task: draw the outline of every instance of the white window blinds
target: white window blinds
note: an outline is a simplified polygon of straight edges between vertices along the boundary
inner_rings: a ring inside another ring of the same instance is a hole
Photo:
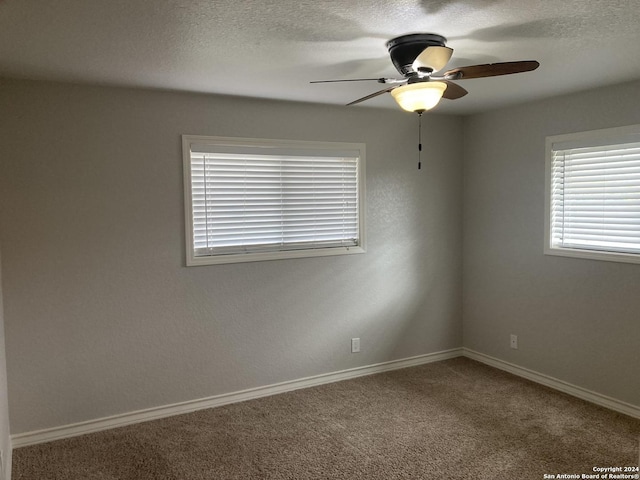
[[[551,247],[636,254],[640,254],[640,140],[616,142],[611,141],[597,142],[578,142],[554,144],[552,148],[551,185]]]
[[[247,145],[204,144],[200,145],[191,144],[189,151],[189,180],[192,228],[191,235],[194,258],[218,256],[246,256],[250,254],[267,254],[275,252],[297,252],[315,250],[340,249],[344,251],[362,245],[360,183],[361,153],[359,149],[339,148],[323,148],[317,144],[307,147],[299,145],[263,145],[247,142]],[[271,255],[263,258],[256,259],[272,259]]]

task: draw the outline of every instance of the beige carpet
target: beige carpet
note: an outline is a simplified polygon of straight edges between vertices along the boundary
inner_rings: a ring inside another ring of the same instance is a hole
[[[14,450],[13,480],[77,479],[178,480],[223,479],[492,479],[543,479],[545,474],[593,474],[593,467],[637,465],[639,457],[640,421],[599,407],[521,379],[464,358],[450,360],[312,388],[175,417]]]

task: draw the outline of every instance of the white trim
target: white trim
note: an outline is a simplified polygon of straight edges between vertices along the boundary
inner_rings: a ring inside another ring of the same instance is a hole
[[[230,393],[158,407],[101,418],[58,427],[12,435],[12,447],[17,448],[57,440],[143,422],[244,401],[349,379],[455,358],[463,355],[462,347],[449,350],[432,353],[334,372]]]
[[[545,215],[543,255],[627,263],[640,263],[640,254],[627,252],[601,251],[592,249],[570,248],[552,245],[552,178],[553,156],[554,150],[570,148],[610,145],[614,143],[636,142],[640,141],[640,124],[627,126],[549,136],[545,140]]]
[[[183,178],[185,221],[186,267],[261,261],[341,255],[360,254],[366,253],[366,143],[327,142],[296,140],[227,137],[190,135],[182,134]],[[192,206],[191,161],[192,149],[201,152],[208,151],[207,146],[220,148],[227,147],[237,150],[243,148],[260,148],[275,154],[279,151],[304,153],[311,156],[318,155],[342,156],[347,154],[357,156],[358,214],[358,237],[357,245],[345,247],[309,247],[277,251],[222,254],[218,253],[204,256],[196,256],[194,249],[194,231]]]
[[[640,263],[640,255],[614,252],[600,252],[593,250],[586,250],[574,248],[550,247],[545,247],[544,255],[548,255],[596,260],[603,261],[612,261],[626,263]]]
[[[636,418],[640,419],[640,407],[597,393],[555,378],[499,359],[467,348],[463,348],[464,356],[471,359],[524,378],[587,401],[627,415]]]
[[[566,382],[467,348],[453,349],[365,366],[249,389],[163,406],[52,428],[12,435],[12,447],[17,448],[86,434],[220,406],[335,382],[449,359],[464,356],[488,365],[615,411],[640,419],[640,407],[600,394]]]

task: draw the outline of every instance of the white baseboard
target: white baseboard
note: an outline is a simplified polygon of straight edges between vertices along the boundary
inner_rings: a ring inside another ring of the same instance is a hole
[[[465,357],[475,360],[488,365],[508,372],[584,400],[627,415],[632,417],[640,419],[640,407],[597,393],[569,383],[499,359],[471,350],[467,348],[463,348],[463,353]]]
[[[359,377],[458,357],[463,355],[463,348],[454,349],[360,367],[265,386],[164,406],[147,409],[88,421],[58,427],[12,435],[11,439],[13,448],[17,448],[85,434],[133,424],[249,400],[286,392],[335,382]]]
[[[590,402],[636,418],[640,418],[640,407],[626,403],[563,381],[466,348],[454,349],[339,371],[215,396],[132,412],[58,427],[12,435],[12,447],[17,448],[76,436],[196,411],[311,387],[383,372],[464,356],[469,358]]]

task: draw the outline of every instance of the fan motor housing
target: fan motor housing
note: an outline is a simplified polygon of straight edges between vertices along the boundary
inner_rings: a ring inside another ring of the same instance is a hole
[[[430,46],[445,46],[446,38],[440,35],[427,33],[420,33],[405,35],[391,39],[386,44],[393,64],[400,74],[404,76],[411,76],[415,74],[412,65],[419,54],[426,48]]]

